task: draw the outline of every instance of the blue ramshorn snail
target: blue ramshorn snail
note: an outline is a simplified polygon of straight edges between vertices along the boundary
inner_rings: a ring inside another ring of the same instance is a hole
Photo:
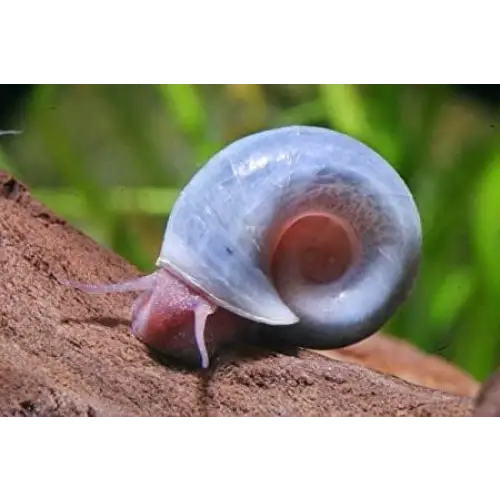
[[[147,345],[164,352],[185,348],[197,349],[203,368],[209,365],[208,337],[215,348],[222,339],[233,336],[246,324],[271,326],[268,331],[294,346],[319,349],[333,349],[353,344],[376,332],[406,300],[418,271],[422,240],[420,217],[411,193],[399,175],[382,157],[354,138],[324,128],[305,126],[291,126],[261,132],[239,139],[216,154],[194,176],[178,197],[168,221],[154,273],[127,282],[109,285],[75,284],[77,288],[92,293],[141,291],[132,308],[132,332]]]

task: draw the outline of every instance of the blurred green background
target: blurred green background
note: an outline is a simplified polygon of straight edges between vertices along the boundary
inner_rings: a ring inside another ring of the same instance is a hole
[[[380,152],[397,169],[409,185],[420,208],[424,232],[424,252],[420,276],[410,299],[384,330],[407,339],[425,350],[448,358],[482,380],[500,364],[500,269],[498,256],[500,247],[500,127],[496,127],[500,110],[495,104],[486,104],[446,85],[246,85],[49,85],[31,86],[28,95],[2,115],[1,129],[22,129],[23,135],[1,137],[0,168],[13,172],[48,206],[95,239],[119,253],[143,270],[151,270],[157,255],[167,215],[179,191],[211,155],[236,138],[262,129],[289,124],[306,124],[328,126],[357,137]]]

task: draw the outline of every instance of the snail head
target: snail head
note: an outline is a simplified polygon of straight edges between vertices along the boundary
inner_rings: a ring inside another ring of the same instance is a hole
[[[113,284],[96,284],[64,283],[79,290],[92,294],[110,293],[141,292],[131,308],[131,332],[144,343],[150,347],[164,353],[190,352],[195,342],[203,368],[209,368],[209,349],[206,344],[218,344],[230,338],[241,326],[242,319],[215,305],[207,298],[162,268],[149,275],[140,277],[129,281]]]

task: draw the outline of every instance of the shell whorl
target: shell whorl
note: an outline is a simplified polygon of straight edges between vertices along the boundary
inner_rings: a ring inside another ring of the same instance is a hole
[[[293,126],[261,132],[236,141],[211,158],[182,191],[170,215],[157,265],[168,269],[207,294],[215,303],[243,317],[275,327],[272,331],[296,345],[320,348],[334,348],[356,342],[373,333],[390,318],[407,297],[418,269],[422,238],[419,214],[411,193],[399,175],[383,158],[359,141],[328,129],[304,126]],[[360,256],[339,279],[330,282],[300,285],[290,294],[279,295],[268,266],[269,231],[292,216],[307,210],[323,211],[349,222],[362,243]]]

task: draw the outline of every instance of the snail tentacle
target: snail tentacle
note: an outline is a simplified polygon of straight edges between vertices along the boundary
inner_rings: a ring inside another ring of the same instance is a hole
[[[207,319],[209,316],[215,312],[217,307],[207,304],[200,304],[194,309],[195,319],[195,337],[198,349],[201,359],[201,364],[202,368],[209,368],[209,357],[205,340],[205,331]]]
[[[124,293],[150,290],[155,284],[158,278],[158,272],[151,273],[153,274],[140,277],[120,283],[103,284],[80,283],[69,281],[62,281],[62,284],[72,287],[91,294],[120,293]]]

